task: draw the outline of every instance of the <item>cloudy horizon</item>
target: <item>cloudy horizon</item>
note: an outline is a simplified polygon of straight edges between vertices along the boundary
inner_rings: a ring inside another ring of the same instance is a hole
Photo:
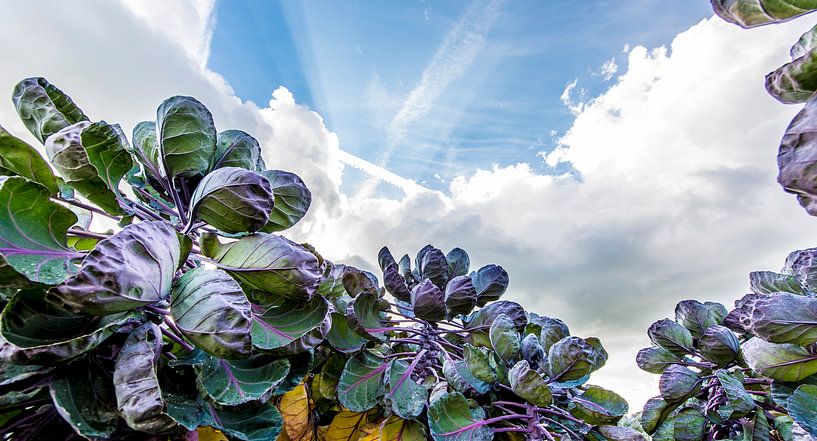
[[[268,88],[266,102],[236,93],[246,86],[215,69],[220,21],[216,2],[207,0],[90,2],[83,9],[62,2],[42,0],[5,5],[0,45],[7,60],[0,72],[0,86],[9,91],[23,77],[43,75],[70,95],[91,118],[121,123],[127,134],[137,122],[152,118],[159,103],[170,95],[195,95],[213,112],[217,127],[243,129],[260,140],[267,166],[298,172],[316,197],[309,215],[287,237],[312,243],[328,259],[374,270],[378,250],[385,245],[395,254],[413,254],[428,242],[446,251],[456,245],[469,251],[474,267],[493,262],[507,269],[511,282],[506,297],[537,313],[564,319],[575,336],[599,336],[610,354],[608,365],[594,375],[592,382],[619,392],[637,412],[647,398],[658,394],[658,377],[638,370],[634,353],[650,344],[645,332],[651,322],[672,316],[675,303],[690,298],[724,302],[728,308],[748,290],[748,272],[780,269],[789,251],[813,246],[814,222],[775,181],[777,145],[787,124],[800,107],[782,105],[765,93],[762,76],[787,61],[788,49],[817,19],[810,17],[790,23],[747,31],[708,16],[682,26],[663,44],[652,45],[637,39],[598,53],[599,62],[566,69],[567,80],[549,87],[548,97],[563,108],[564,129],[529,124],[493,135],[529,139],[553,139],[545,145],[491,161],[490,150],[481,161],[436,169],[405,167],[403,146],[415,135],[430,145],[443,133],[450,144],[458,124],[466,124],[469,116],[462,111],[442,128],[427,128],[457,89],[464,110],[472,108],[482,93],[496,105],[514,106],[513,98],[502,104],[491,81],[473,81],[468,93],[462,88],[490,53],[502,52],[491,29],[507,25],[509,3],[476,0],[451,16],[402,88],[393,90],[368,77],[366,105],[379,105],[381,148],[361,149],[366,142],[335,105],[331,119],[317,111],[333,94],[298,96],[296,85],[281,83]],[[0,124],[20,138],[33,139],[20,124],[10,100],[0,101]],[[491,118],[481,115],[473,124],[482,125]],[[438,172],[441,179],[432,182],[425,178]],[[501,136],[491,142],[505,147]],[[420,156],[425,145],[410,153]]]

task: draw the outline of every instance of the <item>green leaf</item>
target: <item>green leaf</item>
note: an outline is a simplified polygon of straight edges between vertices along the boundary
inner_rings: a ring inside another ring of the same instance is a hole
[[[67,127],[51,136],[45,141],[46,152],[51,162],[62,176],[66,183],[87,199],[111,214],[125,214],[117,200],[119,181],[132,166],[130,155],[125,148],[127,142],[118,126],[111,126],[104,122],[91,123],[84,121]]]
[[[428,439],[424,425],[416,420],[410,420],[402,419],[392,415],[382,423],[380,430],[380,441],[425,441]]]
[[[708,328],[698,342],[698,349],[704,359],[713,363],[719,366],[723,366],[735,360],[740,355],[740,342],[737,336],[730,330],[724,326],[714,325]]]
[[[504,314],[500,314],[493,322],[489,330],[489,336],[492,348],[503,361],[511,361],[519,357],[521,349],[520,339],[515,327],[513,321]]]
[[[817,2],[810,0],[712,0],[711,3],[715,13],[723,19],[744,28],[748,28],[787,21],[810,12],[817,7]]]
[[[337,390],[340,378],[346,363],[345,357],[339,354],[332,354],[323,365],[320,372],[319,389],[320,393],[325,397],[331,399],[337,399]]]
[[[227,167],[237,167],[252,171],[261,172],[266,168],[261,153],[261,149],[257,140],[247,133],[240,130],[233,129],[218,133],[215,153],[213,163],[210,171],[220,168]]]
[[[398,417],[409,419],[418,417],[422,412],[428,399],[428,390],[424,387],[416,383],[412,376],[414,370],[415,364],[410,364],[402,360],[395,359],[389,365],[387,378],[388,380],[389,391],[388,396],[391,401],[391,408]]]
[[[322,273],[316,256],[304,247],[280,236],[263,233],[257,233],[226,244],[220,244],[214,235],[202,234],[202,251],[216,262],[217,266],[226,271],[240,282],[254,289],[271,293],[291,299],[304,301],[311,299],[320,283]]]
[[[252,309],[253,320],[251,330],[253,346],[264,351],[277,350],[281,352],[291,354],[302,352],[315,347],[321,343],[331,326],[331,318],[327,301],[320,296],[314,296],[310,301],[301,302],[288,300],[279,305],[267,307],[253,304]]]
[[[325,338],[334,349],[342,353],[353,353],[359,351],[365,344],[368,340],[363,336],[354,331],[345,315],[337,312],[331,312],[331,327]]]
[[[759,294],[769,294],[779,292],[784,292],[805,295],[806,291],[802,286],[795,276],[786,274],[780,274],[769,271],[760,271],[750,273],[750,284],[752,292]]]
[[[724,390],[728,400],[727,404],[723,405],[718,408],[718,413],[724,420],[740,418],[748,415],[755,407],[755,403],[751,396],[746,390],[742,382],[727,371],[723,370],[716,371],[717,378]]]
[[[817,437],[817,408],[817,386],[813,385],[801,385],[795,391],[789,399],[787,408],[793,420],[813,437]]]
[[[780,67],[766,76],[766,89],[768,93],[779,101],[786,104],[802,103],[809,100],[817,88],[817,51],[812,50],[800,57]]]
[[[282,431],[283,421],[280,413],[271,401],[257,406],[217,407],[207,402],[194,400],[188,397],[167,394],[167,414],[189,430],[193,430],[197,427],[212,427],[222,432],[232,440],[251,441],[262,441],[275,440]]]
[[[817,298],[787,293],[775,293],[756,299],[751,319],[751,329],[755,335],[767,341],[775,343],[791,343],[806,346],[817,341]]]
[[[75,314],[66,310],[50,300],[44,291],[35,288],[18,292],[5,307],[0,315],[0,333],[7,343],[2,349],[2,359],[19,364],[41,364],[61,362],[77,357],[96,347],[116,331],[119,326],[129,319],[126,315],[110,315],[102,318]]]
[[[592,425],[611,424],[615,423],[628,412],[629,408],[626,400],[614,392],[602,388],[597,386],[588,386],[583,393],[573,398],[573,406],[570,411],[575,416]]]
[[[160,355],[162,340],[159,327],[152,323],[146,323],[133,331],[127,338],[116,359],[113,380],[118,408],[128,427],[134,430],[150,433],[159,433],[172,428],[177,424],[165,411],[165,403],[162,397],[157,374],[157,362]]]
[[[595,359],[595,348],[579,337],[571,337],[563,338],[551,347],[548,354],[548,368],[549,382],[557,381],[562,382],[566,381],[577,380],[590,373],[593,367],[593,363]]]
[[[452,361],[446,360],[443,364],[443,373],[446,380],[453,389],[465,393],[470,390],[474,390],[479,394],[485,394],[490,390],[491,384],[482,381],[473,376],[464,361]]]
[[[676,355],[683,356],[693,351],[693,344],[692,335],[688,329],[677,322],[667,319],[663,319],[652,324],[648,330],[648,335],[654,344],[664,348]]]
[[[479,346],[490,347],[489,333],[488,329],[493,322],[500,314],[504,314],[512,319],[517,329],[522,330],[527,323],[527,316],[523,307],[517,303],[509,301],[497,301],[491,303],[471,314],[468,318],[466,324],[466,328],[469,332],[467,339],[469,343]]]
[[[134,154],[143,166],[147,167],[151,175],[155,178],[160,178],[159,153],[159,148],[156,133],[156,123],[152,121],[143,121],[134,126],[132,139]]]
[[[376,341],[378,340],[383,341],[386,337],[386,330],[387,326],[383,321],[383,315],[381,311],[381,306],[377,295],[369,292],[365,292],[358,295],[347,305],[346,316],[352,329],[370,340]]]
[[[289,357],[290,367],[289,373],[282,383],[278,386],[274,392],[274,395],[281,395],[291,390],[301,383],[304,378],[310,373],[315,361],[314,350],[310,350],[308,351],[299,353]]]
[[[489,361],[488,354],[479,348],[465,342],[463,349],[463,360],[469,370],[475,378],[488,383],[493,383],[497,381],[497,374],[491,366]]]
[[[674,433],[675,440],[680,441],[700,441],[704,434],[704,430],[706,422],[706,418],[696,409],[691,407],[681,410],[675,418]]]
[[[338,388],[338,398],[341,404],[348,409],[355,412],[363,412],[376,406],[383,397],[385,393],[383,378],[388,365],[381,356],[371,351],[367,350],[357,354],[348,360],[340,377]]]
[[[650,434],[656,431],[661,425],[677,407],[680,403],[669,403],[659,396],[651,398],[645,403],[640,419],[643,429]]]
[[[184,336],[204,351],[221,358],[243,358],[249,356],[252,350],[251,327],[252,321],[251,306],[238,283],[222,270],[206,270],[203,266],[187,272],[175,282],[171,296],[171,312],[175,323]]]
[[[157,110],[157,117],[156,136],[159,142],[160,164],[162,168],[164,177],[173,178],[178,176],[187,177],[206,174],[210,168],[216,149],[217,135],[212,116],[208,109],[200,102],[194,98],[183,96],[174,96],[164,101]]]
[[[248,233],[257,231],[267,224],[273,205],[273,196],[268,181],[258,173],[235,167],[226,167],[215,170],[203,178],[191,196],[191,223],[195,220],[200,220],[206,222],[217,229],[229,234]]]
[[[681,359],[672,353],[661,347],[653,347],[640,350],[636,357],[636,362],[639,367],[647,372],[655,374],[661,374],[670,365],[680,363]]]
[[[428,424],[434,441],[489,441],[493,439],[492,429],[485,424],[481,424],[482,418],[475,418],[472,414],[465,397],[460,392],[452,392],[443,394],[430,402],[428,413]]]
[[[528,323],[525,327],[525,333],[531,333],[538,336],[541,347],[547,352],[553,344],[570,335],[569,329],[565,323],[558,319],[539,315],[532,312],[528,314],[529,318]]]
[[[246,360],[227,360],[203,354],[202,363],[196,367],[198,373],[197,382],[206,395],[217,404],[227,406],[234,406],[254,401],[265,401],[270,397],[277,386],[281,384],[288,374],[290,364],[287,359],[281,359],[268,355],[254,355]]]
[[[274,198],[274,204],[269,216],[269,221],[261,231],[268,232],[281,231],[290,228],[300,221],[306,214],[312,202],[312,195],[304,182],[296,174],[280,170],[267,170],[259,173],[269,180]]]
[[[57,194],[59,190],[58,184],[55,176],[49,165],[37,150],[22,140],[12,135],[0,126],[0,175],[18,175],[40,184],[47,188],[51,194]]]
[[[155,221],[132,224],[124,228],[118,233],[99,242],[94,250],[85,257],[77,274],[54,289],[54,296],[72,311],[100,315],[124,311],[163,300],[169,296],[180,255],[180,246],[175,230],[167,222]]]
[[[539,373],[532,369],[527,361],[521,360],[514,365],[509,371],[508,376],[511,388],[516,395],[524,399],[533,405],[543,407],[549,406],[554,401],[550,390],[544,378]]]
[[[754,337],[742,345],[742,352],[747,363],[752,369],[760,374],[776,380],[790,382],[799,381],[817,372],[817,355],[809,353],[805,348],[791,344],[776,344]]]
[[[55,408],[62,418],[72,426],[77,433],[89,439],[110,437],[117,427],[118,417],[114,387],[109,373],[95,363],[91,363],[86,359],[59,370],[58,374],[50,382],[50,392]]]
[[[24,125],[39,141],[44,143],[49,136],[68,126],[88,119],[66,94],[43,78],[39,77],[33,77],[22,80],[15,86],[12,96],[12,100],[18,114]]]
[[[659,388],[662,398],[670,403],[677,403],[682,402],[694,395],[701,389],[701,380],[698,374],[683,366],[677,365],[670,365],[661,376],[659,382]]]
[[[689,330],[694,338],[700,338],[704,333],[708,327],[717,324],[716,318],[704,304],[694,300],[684,300],[677,304],[675,310],[676,321]]]
[[[32,281],[50,285],[56,284],[77,271],[72,261],[83,256],[70,249],[66,241],[67,230],[77,222],[77,217],[72,211],[60,205],[50,201],[50,193],[45,188],[22,177],[10,177],[0,176],[0,205],[7,208],[0,211],[0,255],[16,271]]]
[[[490,302],[498,300],[504,293],[507,289],[509,282],[509,277],[507,273],[501,266],[493,265],[486,265],[470,275],[478,296],[477,305],[483,306]]]

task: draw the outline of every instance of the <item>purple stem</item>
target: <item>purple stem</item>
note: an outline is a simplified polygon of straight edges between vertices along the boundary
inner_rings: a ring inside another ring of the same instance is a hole
[[[184,348],[189,351],[193,351],[194,349],[190,344],[186,342],[180,337],[175,334],[169,330],[164,328],[160,328],[162,333],[167,337],[175,342]]]
[[[122,219],[120,218],[122,217],[109,214],[106,212],[96,207],[89,205],[83,203],[76,200],[71,200],[56,198],[55,200],[59,201],[81,208],[101,215],[118,221]]]

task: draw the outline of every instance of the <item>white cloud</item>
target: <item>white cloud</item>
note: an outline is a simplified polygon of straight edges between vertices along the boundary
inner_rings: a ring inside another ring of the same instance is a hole
[[[549,163],[569,162],[581,177],[537,175],[529,164],[497,167],[452,179],[447,194],[419,189],[398,200],[350,197],[340,193],[344,156],[338,136],[326,129],[320,115],[302,106],[284,87],[275,91],[266,109],[240,101],[219,74],[201,68],[200,42],[207,39],[202,22],[180,22],[180,32],[191,37],[183,44],[118,3],[99,1],[81,9],[60,1],[5,5],[0,23],[0,50],[9,61],[0,70],[0,86],[9,88],[23,76],[45,75],[70,94],[91,117],[122,123],[128,131],[139,120],[152,118],[157,105],[170,94],[189,94],[199,97],[213,112],[219,128],[237,127],[256,135],[264,147],[268,165],[297,172],[308,182],[316,199],[307,219],[290,237],[311,242],[328,258],[373,267],[378,248],[388,244],[396,253],[415,252],[427,242],[445,249],[460,245],[469,251],[476,266],[494,261],[508,269],[512,279],[508,297],[532,310],[565,319],[577,336],[599,335],[612,354],[607,367],[594,376],[594,382],[617,390],[630,399],[635,412],[646,397],[657,393],[655,376],[638,372],[633,360],[636,350],[649,344],[644,331],[652,321],[671,315],[674,303],[687,297],[731,302],[747,289],[746,274],[753,269],[778,269],[788,250],[811,245],[815,223],[774,183],[776,145],[783,129],[797,109],[780,105],[765,94],[762,74],[784,62],[788,47],[810,23],[798,22],[746,32],[716,20],[706,20],[676,37],[670,50],[633,48],[618,80],[606,93],[591,100],[582,99],[573,127],[561,138],[558,152],[547,156]],[[0,121],[12,131],[29,139],[8,101],[0,102]],[[404,186],[412,183],[397,176],[387,177]]]
[[[615,58],[611,58],[604,63],[599,69],[596,75],[600,75],[605,81],[609,81],[616,74],[618,70],[618,66],[616,62]]]

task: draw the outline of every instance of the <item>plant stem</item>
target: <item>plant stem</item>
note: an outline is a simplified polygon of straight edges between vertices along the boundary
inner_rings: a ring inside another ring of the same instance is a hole
[[[142,189],[135,187],[132,188],[145,198],[149,200],[159,206],[164,213],[175,217],[180,218],[177,212],[160,200]]]
[[[170,311],[165,309],[160,308],[153,305],[146,305],[145,308],[146,309],[163,316],[171,314],[170,313]]]
[[[76,200],[71,200],[59,198],[52,198],[52,200],[63,202],[72,205],[101,215],[118,221],[122,219],[120,218],[122,217],[109,214],[106,212],[96,207],[89,205],[83,203]]]
[[[163,335],[167,337],[175,342],[184,348],[189,351],[193,351],[195,349],[191,345],[175,334],[169,330],[165,328],[160,328]]]
[[[77,236],[98,239],[106,239],[111,236],[104,234],[91,232],[74,228],[69,228],[67,232],[70,234]]]

